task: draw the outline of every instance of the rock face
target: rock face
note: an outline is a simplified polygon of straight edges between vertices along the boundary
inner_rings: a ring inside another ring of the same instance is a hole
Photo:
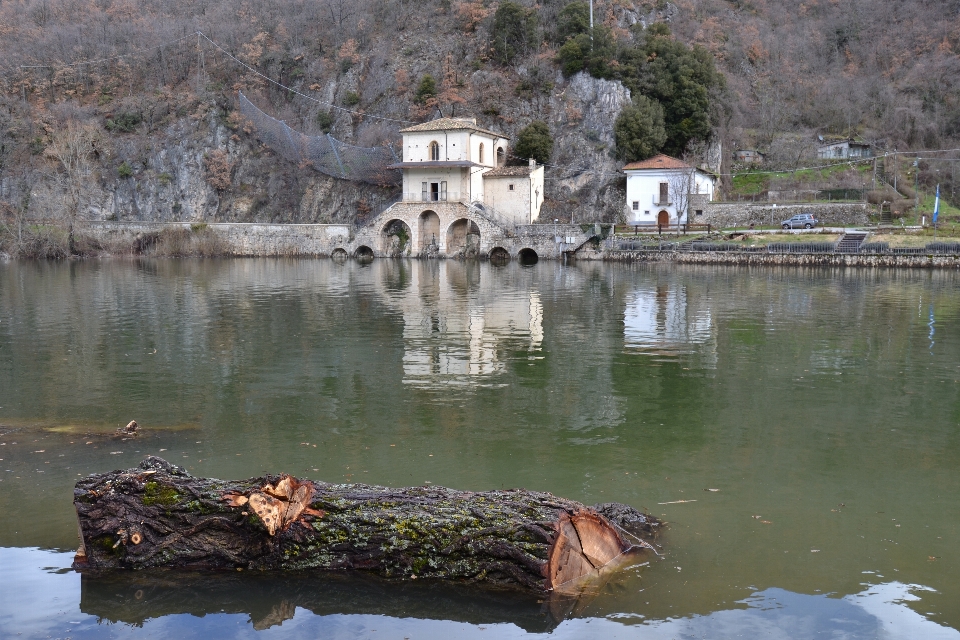
[[[619,172],[621,164],[614,157],[614,123],[621,110],[631,102],[630,91],[619,82],[594,78],[583,71],[570,78],[568,84],[551,98],[552,119],[551,124],[555,138],[553,163],[562,167],[554,169],[547,184],[547,201],[541,214],[541,220],[561,219],[575,221],[614,221],[623,208],[625,201],[625,179]]]
[[[76,218],[92,221],[338,223],[370,220],[399,196],[399,189],[337,179],[284,160],[259,139],[256,131],[231,121],[232,105],[202,104],[197,113],[169,118],[165,125],[149,132],[99,133],[96,156],[82,175],[68,176],[55,161],[47,171],[38,172],[31,178],[28,216],[37,219],[68,218],[70,189],[77,191]],[[566,80],[558,73],[550,95],[508,101],[502,115],[480,119],[481,124],[515,138],[520,129],[534,119],[547,120],[555,140],[550,166],[546,170],[546,201],[539,220],[583,221],[614,220],[623,207],[623,179],[614,156],[613,125],[621,109],[630,102],[630,92],[620,82],[597,79],[582,72]],[[355,144],[360,142],[339,115],[333,133]],[[15,201],[23,196],[14,184],[5,190],[4,200]]]

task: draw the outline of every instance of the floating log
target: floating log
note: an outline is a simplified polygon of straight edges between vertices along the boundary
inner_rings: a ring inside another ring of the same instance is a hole
[[[221,569],[293,569],[366,570],[387,578],[438,578],[517,585],[546,592],[597,575],[630,552],[648,545],[657,535],[660,521],[623,504],[609,503],[591,507],[547,493],[522,490],[467,492],[438,487],[389,488],[360,484],[331,484],[275,474],[236,482],[199,478],[160,458],[148,456],[137,468],[90,476],[77,482],[73,496],[82,540],[74,565],[78,569],[175,567]]]

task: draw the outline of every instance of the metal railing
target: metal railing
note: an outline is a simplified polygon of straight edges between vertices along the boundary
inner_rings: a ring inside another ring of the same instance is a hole
[[[446,191],[432,192],[405,192],[403,195],[403,202],[460,202],[469,196],[469,194],[463,194],[459,192]]]
[[[494,208],[481,202],[469,202],[465,200],[461,202],[468,207],[475,214],[504,229],[507,234],[510,235],[515,234],[517,225],[515,220],[510,219],[496,211]]]

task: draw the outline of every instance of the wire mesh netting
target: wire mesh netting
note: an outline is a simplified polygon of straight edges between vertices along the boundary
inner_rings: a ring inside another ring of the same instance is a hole
[[[323,136],[309,136],[291,128],[283,122],[264,113],[238,91],[238,101],[241,114],[251,122],[259,139],[283,158],[301,165],[308,165],[320,172],[341,179],[359,181],[382,186],[396,185],[401,182],[400,170],[386,168],[390,165],[398,162],[398,158],[389,146],[365,148],[349,145],[337,140],[328,134]]]

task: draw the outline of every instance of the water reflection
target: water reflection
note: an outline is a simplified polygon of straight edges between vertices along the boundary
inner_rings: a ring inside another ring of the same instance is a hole
[[[682,638],[799,638],[828,637],[846,640],[959,640],[960,632],[938,625],[907,607],[906,602],[918,604],[930,588],[897,582],[867,585],[859,592],[845,597],[801,594],[774,588],[754,593],[733,607],[702,615],[684,614],[658,620],[639,613],[577,618],[555,623],[534,596],[515,592],[483,590],[457,585],[417,584],[394,585],[354,576],[301,576],[296,580],[281,580],[272,575],[120,573],[94,577],[61,570],[71,561],[71,555],[31,549],[0,548],[0,562],[6,575],[19,586],[0,599],[0,635],[28,639],[67,636],[74,638],[178,637],[182,639],[219,637],[252,638],[277,632],[291,638],[525,638],[540,637],[563,638],[609,637],[651,640]]]
[[[659,282],[654,286],[639,286],[627,295],[624,314],[624,342],[626,347],[667,354],[689,352],[699,345],[712,341],[714,334],[713,316],[709,297],[692,295],[683,282]]]
[[[402,287],[382,292],[388,305],[401,314],[403,325],[403,383],[424,388],[445,388],[450,385],[495,386],[505,384],[496,376],[506,370],[501,352],[508,347],[524,349],[533,356],[539,351],[543,337],[543,308],[538,291],[503,291],[491,286],[482,286],[478,264],[453,261],[388,264],[387,269],[409,271]]]

